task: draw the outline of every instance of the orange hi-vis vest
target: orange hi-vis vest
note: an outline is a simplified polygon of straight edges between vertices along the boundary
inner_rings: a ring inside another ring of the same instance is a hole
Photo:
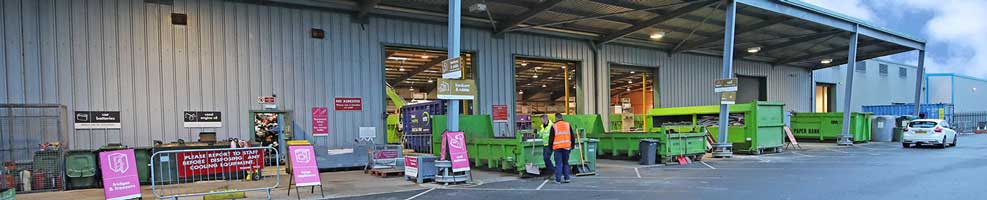
[[[570,123],[563,121],[559,121],[554,124],[555,133],[552,143],[552,150],[563,149],[572,149],[571,138],[571,134]]]

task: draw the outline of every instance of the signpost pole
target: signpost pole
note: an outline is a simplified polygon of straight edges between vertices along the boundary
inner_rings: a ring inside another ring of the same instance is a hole
[[[449,0],[448,3],[448,45],[448,58],[454,58],[459,57],[460,51],[460,42],[461,0]],[[446,115],[447,115],[447,127],[448,131],[459,131],[459,126],[458,122],[459,120],[460,100],[456,99],[449,99]]]
[[[723,64],[721,74],[721,79],[728,79],[732,77],[732,67],[734,47],[734,30],[735,26],[736,4],[735,0],[728,0],[726,10],[726,18],[724,34]],[[718,136],[717,143],[713,145],[714,148],[713,153],[713,157],[732,157],[732,152],[731,145],[728,140],[729,116],[729,105],[721,102],[720,106]]]

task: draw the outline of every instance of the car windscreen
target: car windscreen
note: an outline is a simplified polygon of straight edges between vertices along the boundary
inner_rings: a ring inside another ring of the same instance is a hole
[[[936,122],[930,121],[915,121],[909,123],[909,127],[914,128],[934,128],[937,124]]]

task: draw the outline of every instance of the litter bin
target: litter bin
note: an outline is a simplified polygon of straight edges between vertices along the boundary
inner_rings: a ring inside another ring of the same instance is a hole
[[[137,168],[138,176],[140,182],[145,184],[150,183],[150,162],[151,148],[135,148],[135,160]]]
[[[97,166],[95,155],[92,150],[73,150],[67,152],[65,158],[66,171],[65,172],[69,182],[68,186],[72,189],[90,188],[94,186],[96,182]]]
[[[640,161],[640,165],[652,165],[656,164],[657,152],[659,140],[651,139],[641,139],[639,145],[639,150],[641,156]]]
[[[585,153],[584,157],[586,165],[590,168],[591,171],[596,171],[596,167],[597,148],[599,141],[600,140],[594,139],[587,139],[585,140],[584,141],[585,149],[583,152]]]

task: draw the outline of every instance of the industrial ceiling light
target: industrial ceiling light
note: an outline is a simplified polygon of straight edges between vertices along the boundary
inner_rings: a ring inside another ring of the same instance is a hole
[[[548,86],[544,84],[540,86],[544,88]]]
[[[756,53],[760,51],[761,49],[761,47],[751,47],[747,49],[747,52],[750,53]]]
[[[648,37],[655,40],[657,40],[663,38],[666,34],[665,32],[657,32],[652,34]]]
[[[403,71],[402,72],[406,70],[403,68],[403,66],[401,66],[400,68],[399,66],[399,71]]]
[[[626,88],[626,91],[631,91],[631,89],[630,88]]]
[[[415,91],[415,89],[413,88],[409,88],[409,91]]]
[[[829,58],[825,59],[824,59],[819,62],[822,64],[829,64],[833,62],[833,59]]]
[[[433,80],[430,79],[426,82],[430,83],[433,83]]]
[[[634,74],[636,72],[634,71],[630,71],[631,74]]]
[[[542,67],[536,67],[533,69],[538,70],[542,69],[540,68]]]
[[[518,94],[524,94],[523,90],[519,90]]]
[[[395,60],[399,60],[403,61],[408,59],[407,58],[401,57],[395,57],[391,56],[393,57],[389,57],[386,59]]]
[[[523,62],[519,65],[523,66],[527,66],[529,64],[525,62]]]
[[[632,84],[633,82],[634,81],[630,80],[629,79],[628,84]]]
[[[560,67],[563,69],[566,69],[566,66],[564,65]]]
[[[422,55],[421,58],[423,59],[427,59],[430,57],[427,55]]]
[[[534,75],[531,77],[535,78],[538,78],[538,75]]]

